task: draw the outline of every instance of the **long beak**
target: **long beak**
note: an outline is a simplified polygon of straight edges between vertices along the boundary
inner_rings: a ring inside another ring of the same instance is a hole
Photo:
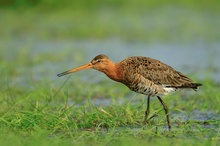
[[[72,69],[68,71],[63,72],[59,74],[56,75],[59,77],[60,77],[64,75],[72,73],[83,70],[88,69],[93,67],[92,63],[89,63],[87,64],[77,68]]]

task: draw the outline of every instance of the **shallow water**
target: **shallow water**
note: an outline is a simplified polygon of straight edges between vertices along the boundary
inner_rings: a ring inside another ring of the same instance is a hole
[[[84,59],[79,59],[81,63],[73,62],[74,58],[69,58],[66,63],[66,60],[60,60],[60,64],[57,64],[58,67],[63,65],[67,66],[66,70],[67,69],[81,65],[90,61],[98,54],[105,54],[110,57],[113,61],[117,62],[122,60],[129,56],[146,56],[154,58],[162,61],[168,64],[178,70],[186,74],[193,74],[196,78],[203,79],[207,77],[220,81],[220,58],[218,57],[220,54],[220,44],[208,44],[204,43],[186,44],[153,44],[133,43],[123,42],[116,40],[96,41],[92,40],[87,41],[60,42],[58,43],[52,42],[35,46],[37,51],[45,51],[46,48],[52,52],[51,48],[56,48],[56,51],[59,50],[58,52],[66,51],[71,53],[70,56],[76,56],[73,54],[80,54]]]
[[[111,39],[102,41],[94,40],[52,41],[21,40],[7,41],[1,44],[6,50],[18,52],[26,50],[20,48],[27,48],[28,53],[33,59],[40,58],[45,55],[51,55],[46,58],[41,60],[39,65],[32,66],[30,71],[33,71],[36,78],[40,78],[42,72],[46,69],[49,73],[45,76],[49,79],[50,77],[52,80],[57,79],[56,74],[62,71],[68,70],[74,67],[77,67],[86,63],[92,60],[96,55],[101,54],[105,54],[110,57],[113,61],[117,62],[122,60],[129,56],[145,56],[157,59],[162,61],[180,71],[186,74],[192,74],[195,78],[202,79],[209,77],[218,81],[220,80],[219,72],[220,74],[220,57],[219,59],[220,51],[220,43],[211,43],[199,42],[188,44],[186,44],[150,43],[152,44],[133,42],[125,42],[115,39]],[[60,58],[60,60],[53,61],[51,58]],[[93,72],[87,72],[90,76]],[[10,55],[13,59],[13,55],[7,54],[9,57]],[[98,78],[103,76],[101,73]]]
[[[181,112],[175,111],[171,109],[170,110],[170,115],[173,120],[173,121],[177,121],[186,122],[193,121],[199,123],[208,122],[203,124],[205,125],[209,125],[209,123],[207,123],[211,120],[212,121],[219,121],[220,119],[220,115],[218,112],[212,111],[204,111],[194,110],[190,112]],[[103,107],[110,106],[112,103],[112,99],[110,98],[106,98],[108,99],[90,99],[91,102],[95,105],[99,107]],[[130,104],[134,105],[141,102],[136,98],[136,96],[134,101],[131,97],[129,101],[128,99],[130,98],[126,98],[127,101],[125,101],[121,99],[117,99],[117,104],[122,105],[123,105],[126,103],[131,102]],[[89,101],[87,100],[86,100],[79,104],[75,104],[75,105],[80,107],[83,104],[85,104]],[[71,105],[75,102],[70,100],[69,105]],[[163,116],[164,113],[162,112],[160,112],[160,117]],[[153,114],[155,113],[150,113]],[[165,119],[165,114],[164,117]]]
[[[155,132],[156,135],[159,131],[159,133],[168,132],[177,132],[176,134],[181,137],[183,136],[187,136],[188,138],[192,138],[195,136],[192,132],[196,132],[195,133],[199,132],[199,135],[202,134],[202,138],[210,138],[210,133],[214,133],[219,132],[219,123],[216,122],[220,120],[220,118],[219,120],[220,115],[214,112],[215,111],[203,112],[195,110],[189,114],[181,113],[176,114],[172,114],[170,115],[171,121],[171,131],[169,131],[168,127],[166,124],[166,120],[164,124],[160,122],[159,122],[157,117],[155,117],[148,122],[154,126],[153,130],[148,124],[146,125],[128,125],[120,127],[109,128],[104,125],[100,126],[100,131],[105,132],[103,133],[114,131],[116,134],[122,130],[124,131],[131,132],[134,134],[136,133],[137,134],[141,132],[141,130],[150,129]],[[212,116],[217,117],[215,118],[210,119],[211,115]],[[185,130],[186,134],[187,135],[183,135],[183,134]],[[160,121],[161,121],[162,116],[160,116]],[[164,114],[164,118],[165,120],[165,116]],[[186,132],[188,131],[190,131],[190,132]],[[186,120],[181,120],[184,119]]]

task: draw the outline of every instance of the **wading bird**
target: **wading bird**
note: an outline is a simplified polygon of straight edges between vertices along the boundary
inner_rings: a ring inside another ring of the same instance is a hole
[[[59,74],[56,76],[62,76],[71,73],[91,68],[102,72],[106,74],[110,78],[115,81],[122,83],[128,87],[131,90],[138,93],[144,94],[148,96],[147,104],[147,108],[145,112],[144,122],[146,125],[148,116],[150,112],[150,97],[156,96],[163,106],[166,116],[168,126],[169,130],[171,129],[167,105],[162,101],[161,96],[165,95],[172,91],[175,91],[179,89],[189,88],[195,90],[203,84],[197,83],[187,77],[180,72],[173,69],[173,68],[158,60],[146,57],[138,56],[129,57],[121,62],[115,63],[109,59],[106,55],[101,54],[97,56],[89,63],[80,67],[69,70]]]

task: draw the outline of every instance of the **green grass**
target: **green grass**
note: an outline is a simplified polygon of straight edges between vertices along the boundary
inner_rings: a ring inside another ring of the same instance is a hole
[[[203,88],[201,92],[193,94],[187,99],[183,96],[171,95],[164,99],[170,108],[172,129],[170,132],[165,128],[166,124],[164,112],[162,108],[157,100],[153,100],[151,106],[152,113],[159,112],[158,117],[146,126],[142,125],[143,116],[146,105],[145,101],[142,96],[129,99],[125,97],[113,97],[108,93],[104,93],[106,87],[102,85],[97,91],[90,90],[81,101],[75,103],[71,93],[67,93],[67,88],[74,88],[73,85],[59,89],[59,87],[54,88],[44,85],[41,90],[36,86],[32,91],[24,89],[24,93],[20,93],[11,87],[1,95],[1,104],[0,133],[1,145],[9,145],[13,144],[20,145],[70,145],[74,144],[83,145],[114,145],[134,145],[137,141],[141,144],[152,144],[157,145],[161,144],[168,145],[196,145],[200,144],[205,145],[215,145],[219,144],[220,133],[219,124],[219,118],[215,117],[204,116],[205,121],[193,120],[191,113],[196,110],[200,110],[204,113],[211,111],[215,114],[219,116],[219,108],[217,103],[219,103],[219,87],[214,83],[206,81],[206,85],[211,86],[206,89]],[[112,97],[111,106],[98,105],[94,105],[93,100],[93,96],[98,93],[94,92],[98,92],[104,97]],[[175,115],[182,115],[186,114],[191,115],[185,124],[181,118],[175,120],[171,113],[176,113]],[[116,100],[121,99],[124,103],[120,104]],[[82,84],[88,88],[94,85]],[[109,90],[115,94],[115,88]],[[182,124],[177,126],[178,121]],[[56,94],[57,90],[60,92]],[[71,101],[74,103],[69,103]]]
[[[157,99],[153,98],[151,102],[151,115],[157,112],[157,117],[150,121],[148,125],[142,125],[144,112],[146,108],[146,97],[132,92],[126,87],[121,84],[113,82],[106,78],[100,81],[92,80],[88,83],[86,78],[81,77],[87,73],[89,78],[94,76],[95,72],[84,72],[60,78],[56,77],[57,71],[62,69],[47,69],[44,63],[43,68],[33,69],[46,60],[50,60],[51,65],[65,59],[66,53],[62,54],[57,58],[49,55],[31,56],[31,50],[27,47],[17,51],[15,51],[8,55],[8,51],[4,49],[3,57],[7,56],[1,63],[1,76],[3,76],[0,81],[1,88],[0,97],[0,145],[74,145],[132,145],[136,144],[161,145],[218,145],[220,139],[219,117],[220,113],[219,108],[220,98],[219,83],[209,79],[198,81],[204,84],[198,92],[190,91],[180,91],[179,93],[171,94],[164,98],[165,103],[169,106],[172,130],[168,131],[163,108]],[[10,56],[17,61],[10,63]],[[25,52],[29,57],[23,57]]]

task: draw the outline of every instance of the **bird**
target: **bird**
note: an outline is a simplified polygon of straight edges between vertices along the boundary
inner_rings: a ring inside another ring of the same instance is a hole
[[[147,95],[147,106],[144,117],[144,125],[148,122],[147,118],[150,113],[150,98],[156,96],[162,105],[164,109],[166,116],[167,123],[169,130],[171,129],[170,120],[169,118],[168,107],[162,99],[161,97],[171,92],[176,91],[180,89],[192,89],[196,91],[198,87],[203,85],[200,83],[196,83],[191,79],[180,72],[174,69],[170,66],[158,60],[149,57],[139,56],[132,56],[125,59],[119,62],[115,63],[107,56],[103,54],[99,54],[92,61],[82,66],[57,74],[58,77],[83,70],[91,68],[104,73],[111,79],[115,81],[123,84],[127,86],[131,90],[138,93],[142,94]]]

